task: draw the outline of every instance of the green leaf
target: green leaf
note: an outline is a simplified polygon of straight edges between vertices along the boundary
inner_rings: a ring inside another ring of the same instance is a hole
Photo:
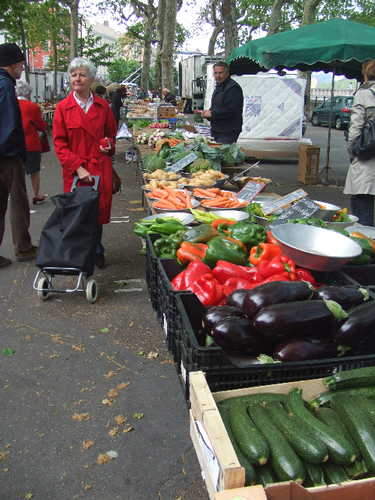
[[[109,328],[105,327],[106,328],[102,328],[98,331],[101,333],[109,333],[110,329],[109,331]]]
[[[133,418],[139,420],[143,418],[144,417],[144,413],[134,413],[133,416]]]
[[[10,356],[14,355],[16,351],[14,349],[10,348],[5,348],[1,350],[2,354],[6,356]]]

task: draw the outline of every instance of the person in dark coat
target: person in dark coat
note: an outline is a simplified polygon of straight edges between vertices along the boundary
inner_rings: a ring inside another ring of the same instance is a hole
[[[172,94],[168,88],[164,88],[162,89],[162,93],[164,100],[164,102],[172,105],[175,106],[177,105],[176,96]]]
[[[127,95],[127,91],[125,86],[121,86],[113,93],[112,98],[111,107],[118,127],[120,120],[120,109],[123,105],[123,103],[122,99],[126,97]]]
[[[9,197],[10,201],[10,218],[13,242],[17,261],[26,261],[34,259],[36,255],[37,247],[33,246],[29,232],[30,220],[30,211],[26,187],[24,165],[26,157],[26,146],[19,105],[15,92],[16,80],[20,78],[24,68],[25,57],[20,48],[13,43],[0,44],[0,183],[0,244],[2,243],[5,227],[5,218]],[[0,256],[0,268],[12,264],[10,259]]]
[[[228,64],[224,62],[218,62],[213,65],[214,77],[216,82],[216,86],[212,96],[210,109],[202,111],[202,117],[208,119],[211,123],[211,134],[216,142],[224,144],[231,144],[236,142],[242,130],[243,97],[243,93],[239,84],[230,78]]]

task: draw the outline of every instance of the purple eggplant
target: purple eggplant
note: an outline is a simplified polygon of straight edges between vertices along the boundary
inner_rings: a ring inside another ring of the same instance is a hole
[[[223,350],[231,352],[240,352],[250,354],[257,354],[263,351],[262,348],[262,342],[258,337],[251,324],[250,319],[233,316],[225,319],[215,324],[212,330],[212,335],[215,343],[223,348]]]
[[[226,302],[227,305],[236,307],[242,310],[244,300],[246,295],[248,294],[249,290],[245,289],[238,289],[233,292],[227,297]]]
[[[320,339],[299,339],[293,338],[281,343],[276,346],[272,357],[277,360],[285,362],[296,361],[301,361],[335,357],[338,355],[337,346],[332,342],[321,341]]]
[[[344,286],[324,285],[315,291],[313,298],[321,300],[332,300],[338,303],[345,309],[349,309],[353,307],[357,306],[361,304],[369,299],[369,295],[368,291],[364,288],[360,288],[353,286]]]
[[[375,334],[375,305],[373,301],[356,307],[350,312],[348,317],[345,322],[341,325],[335,336],[336,343],[340,345],[352,347],[355,352],[360,348],[361,344],[369,343],[373,346],[374,342],[370,340]],[[373,354],[374,350],[370,352],[366,354]]]
[[[237,317],[241,317],[245,318],[245,315],[238,308],[230,306],[213,306],[208,309],[204,315],[202,321],[203,327],[210,333],[213,328],[215,324],[224,319],[235,316]]]
[[[268,306],[260,310],[253,320],[253,324],[257,332],[265,339],[275,344],[291,337],[303,338],[310,337],[317,338],[322,337],[328,339],[333,335],[338,326],[336,318],[339,318],[346,314],[338,304],[332,301],[308,301],[300,301],[290,302]]]
[[[313,292],[311,285],[304,281],[276,281],[274,282],[266,283],[257,287],[247,291],[243,301],[242,310],[249,318],[253,318],[262,308],[276,304],[307,300],[312,296]]]

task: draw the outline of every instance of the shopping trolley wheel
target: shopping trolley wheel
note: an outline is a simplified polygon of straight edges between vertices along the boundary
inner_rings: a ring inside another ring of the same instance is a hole
[[[89,278],[86,283],[86,289],[85,294],[86,292],[86,298],[89,303],[95,303],[98,297],[98,286],[96,280],[92,278]]]
[[[48,279],[45,277],[40,277],[37,283],[37,294],[40,299],[44,301],[48,299],[49,293],[50,284]]]

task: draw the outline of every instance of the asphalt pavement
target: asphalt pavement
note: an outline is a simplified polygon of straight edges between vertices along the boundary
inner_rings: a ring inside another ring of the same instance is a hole
[[[100,287],[100,299],[92,306],[80,293],[55,295],[43,303],[31,287],[37,270],[34,262],[13,264],[0,270],[0,322],[1,328],[0,351],[1,408],[0,430],[0,500],[77,500],[207,500],[207,495],[189,435],[188,411],[173,363],[166,349],[163,332],[151,307],[144,276],[145,263],[140,240],[132,234],[132,223],[145,215],[141,202],[140,178],[135,164],[124,160],[125,142],[119,144],[115,165],[123,181],[123,191],[114,198],[111,224],[105,226],[103,239],[109,266],[94,273]],[[297,162],[275,162],[263,162],[258,174],[273,177],[270,190],[283,194],[302,186],[316,199],[348,206],[340,184],[306,186],[296,182]],[[61,172],[53,153],[44,154],[41,176],[42,192],[52,195],[62,191]],[[41,230],[53,207],[50,199],[44,205],[32,206],[31,227],[33,242],[37,244]],[[349,163],[340,157],[346,144],[337,130],[333,158],[333,166],[344,171]],[[0,254],[13,259],[9,223]],[[307,127],[315,145],[319,139],[323,144],[327,129]],[[72,285],[72,278],[61,278],[59,285],[68,288]]]

